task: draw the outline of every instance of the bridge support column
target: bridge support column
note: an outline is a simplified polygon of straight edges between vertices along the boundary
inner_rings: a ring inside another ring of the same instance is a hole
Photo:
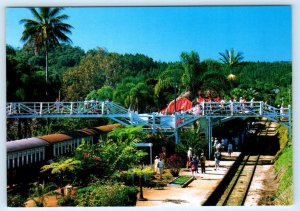
[[[212,128],[211,119],[209,116],[207,119],[208,122],[207,127],[207,133],[208,143],[209,151],[209,155],[208,156],[210,160],[212,156],[212,141],[211,143],[212,137]]]
[[[180,141],[180,139],[179,132],[177,126],[177,114],[175,113],[174,119],[175,129],[174,130],[175,142],[177,145]]]
[[[155,115],[156,114],[152,113],[152,121],[153,119],[152,126],[152,133],[155,133],[156,132],[156,128]]]

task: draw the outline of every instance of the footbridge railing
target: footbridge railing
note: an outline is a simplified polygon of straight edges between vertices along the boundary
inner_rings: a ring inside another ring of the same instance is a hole
[[[7,118],[55,118],[78,117],[100,117],[112,119],[124,125],[143,125],[155,131],[157,129],[163,130],[178,129],[192,123],[202,117],[228,119],[235,118],[260,117],[264,117],[290,128],[291,124],[291,106],[276,108],[261,101],[241,103],[239,102],[228,102],[224,103],[218,102],[203,102],[186,111],[177,111],[176,114],[168,113],[161,113],[157,112],[148,114],[139,114],[123,107],[113,102],[105,101],[86,101],[84,102],[10,102],[6,104],[6,114]]]

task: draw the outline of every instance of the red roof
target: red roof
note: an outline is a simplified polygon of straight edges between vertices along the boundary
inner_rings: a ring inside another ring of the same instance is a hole
[[[176,111],[186,111],[192,108],[192,102],[186,98],[184,97],[180,97],[176,99]],[[169,113],[174,113],[175,111],[175,102],[174,100],[172,101],[168,104],[167,108],[163,109],[162,112]]]

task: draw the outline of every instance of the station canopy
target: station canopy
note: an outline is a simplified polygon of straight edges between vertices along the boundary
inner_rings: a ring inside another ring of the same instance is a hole
[[[185,97],[178,97],[176,100],[176,112],[182,111],[186,111],[192,108],[192,102],[188,99]],[[170,102],[165,109],[162,110],[162,113],[174,113],[175,111],[175,100],[174,100]]]

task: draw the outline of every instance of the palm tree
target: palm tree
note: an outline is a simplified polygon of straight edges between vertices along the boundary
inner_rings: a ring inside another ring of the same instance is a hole
[[[29,47],[34,49],[36,55],[42,48],[45,52],[45,57],[46,63],[45,62],[46,85],[46,96],[48,96],[48,90],[47,92],[48,82],[48,52],[50,48],[58,45],[63,42],[64,43],[71,43],[70,38],[66,35],[71,33],[70,29],[74,27],[64,22],[69,16],[65,14],[60,14],[63,9],[57,7],[53,8],[49,7],[41,7],[38,12],[35,8],[30,8],[30,10],[34,18],[35,19],[24,19],[20,20],[21,25],[23,23],[25,28],[21,37],[21,41],[25,42],[25,46]]]
[[[60,188],[62,196],[64,194],[63,189],[63,185],[66,178],[65,177],[67,172],[73,172],[74,174],[75,170],[76,170],[80,168],[81,162],[72,158],[68,158],[70,159],[63,159],[57,162],[53,162],[47,165],[42,166],[41,171],[41,172],[45,172],[51,170],[51,174],[54,174],[59,176],[60,180],[59,188]]]
[[[229,80],[235,80],[236,76],[233,74],[232,73],[232,68],[239,65],[243,59],[245,57],[241,56],[244,54],[242,52],[238,52],[235,56],[235,52],[233,48],[229,50],[224,51],[226,52],[224,53],[219,53],[221,56],[220,60],[225,64],[228,69],[229,69],[230,73],[227,78]]]
[[[189,89],[185,91],[190,91],[194,97],[196,85],[198,76],[200,75],[200,58],[198,53],[194,51],[190,51],[192,52],[182,52],[181,55],[182,64],[184,69],[184,73],[182,76],[182,84]]]

